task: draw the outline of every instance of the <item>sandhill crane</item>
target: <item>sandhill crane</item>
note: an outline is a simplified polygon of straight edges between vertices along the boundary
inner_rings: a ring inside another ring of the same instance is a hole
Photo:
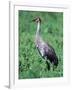
[[[50,64],[49,63],[50,62],[53,65],[53,68],[55,66],[57,67],[58,66],[58,59],[55,52],[55,50],[53,49],[53,47],[44,41],[44,42],[40,34],[40,30],[41,30],[40,25],[41,25],[41,20],[40,17],[37,17],[35,19],[32,20],[35,21],[37,23],[37,31],[36,31],[35,44],[39,52],[39,54],[42,56],[42,58],[46,60],[47,68],[48,68],[48,70],[50,70]],[[50,61],[48,62],[48,61]]]

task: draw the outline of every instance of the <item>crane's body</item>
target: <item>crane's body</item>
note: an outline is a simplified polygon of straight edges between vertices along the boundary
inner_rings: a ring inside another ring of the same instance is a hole
[[[40,35],[40,31],[41,19],[40,18],[37,18],[33,20],[37,22],[37,29],[36,33],[35,42],[37,48],[41,56],[45,59],[47,64],[48,64],[47,60],[49,60],[53,65],[58,66],[58,59],[54,50],[51,45],[50,45],[43,41],[43,40]]]

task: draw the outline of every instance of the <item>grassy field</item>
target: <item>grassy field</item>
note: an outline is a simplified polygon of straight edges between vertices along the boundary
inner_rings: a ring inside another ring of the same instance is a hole
[[[45,78],[49,77],[47,78],[56,77],[62,77],[63,75],[63,13],[61,12],[39,12],[25,11],[21,11],[20,9],[19,14],[19,79],[34,78]],[[59,63],[58,67],[53,71],[50,70],[49,72],[47,69],[46,64],[45,62],[39,54],[36,48],[34,41],[35,41],[36,25],[32,20],[33,19],[38,16],[42,19],[41,30],[41,35],[44,41],[48,42],[55,50],[56,53],[58,57]]]

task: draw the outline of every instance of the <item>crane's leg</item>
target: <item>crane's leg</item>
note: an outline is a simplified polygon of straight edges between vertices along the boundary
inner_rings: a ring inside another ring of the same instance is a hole
[[[50,69],[50,63],[48,59],[47,58],[46,56],[45,58],[46,62],[45,60],[47,68],[49,71]]]
[[[51,71],[54,71],[54,65],[52,61],[51,66]]]
[[[47,69],[50,70],[50,62],[49,64],[48,60],[46,60]]]
[[[53,62],[51,64],[51,71],[54,71],[56,67],[55,66]]]
[[[50,61],[46,58],[48,57],[43,57],[44,60],[46,64],[46,69],[44,70],[48,69],[46,70],[50,70]]]

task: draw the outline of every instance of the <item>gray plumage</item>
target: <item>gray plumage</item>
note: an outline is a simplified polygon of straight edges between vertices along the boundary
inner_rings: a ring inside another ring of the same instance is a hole
[[[46,61],[47,66],[48,64],[48,69],[50,69],[49,65],[48,60],[55,66],[57,67],[58,65],[58,59],[56,55],[55,51],[52,46],[45,42],[43,40],[40,35],[40,31],[41,19],[38,17],[33,20],[34,21],[37,23],[37,28],[35,40],[35,44],[39,52],[43,59],[44,58]]]

